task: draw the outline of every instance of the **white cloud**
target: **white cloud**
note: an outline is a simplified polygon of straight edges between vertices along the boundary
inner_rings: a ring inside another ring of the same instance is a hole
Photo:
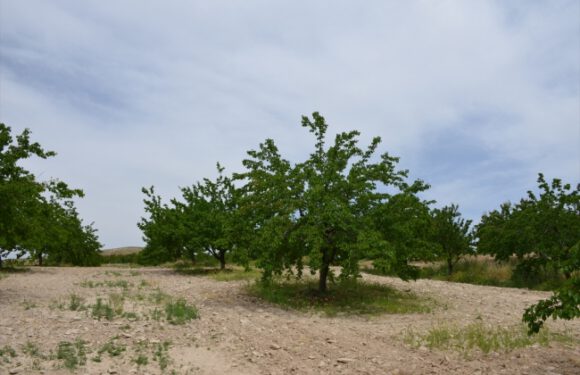
[[[238,169],[246,151],[270,136],[291,159],[304,157],[312,140],[299,126],[300,116],[319,109],[335,131],[361,129],[364,141],[380,134],[388,151],[402,157],[402,165],[433,184],[432,195],[443,203],[457,202],[474,217],[507,199],[514,199],[533,187],[537,171],[573,182],[580,180],[580,39],[579,3],[574,1],[535,2],[391,1],[364,2],[267,2],[263,1],[161,2],[126,1],[122,2],[28,1],[4,0],[0,5],[0,120],[18,130],[29,126],[37,140],[60,153],[53,161],[30,162],[31,167],[84,188],[88,197],[79,204],[86,221],[95,221],[105,245],[116,246],[140,243],[140,235],[135,225],[142,211],[140,187],[154,184],[165,197],[177,195],[177,188],[214,173],[217,160],[230,169]],[[444,142],[448,137],[461,137],[458,142]]]

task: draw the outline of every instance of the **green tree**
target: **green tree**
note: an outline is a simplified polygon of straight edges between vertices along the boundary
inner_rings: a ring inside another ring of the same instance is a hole
[[[69,188],[67,184],[59,180],[37,181],[34,175],[18,164],[22,161],[34,156],[44,159],[57,155],[53,152],[44,150],[38,143],[30,141],[30,131],[26,129],[14,139],[11,134],[11,128],[0,123],[0,267],[2,254],[16,251],[22,256],[28,254],[42,260],[49,248],[58,248],[60,252],[65,252],[67,248],[61,247],[64,236],[80,239],[90,237],[96,241],[85,241],[82,247],[74,247],[79,254],[69,263],[81,265],[90,258],[93,265],[98,257],[97,252],[99,245],[93,228],[90,236],[82,237],[82,228],[72,198],[84,196],[82,190]],[[59,226],[59,217],[63,215],[73,217],[79,225]]]
[[[137,224],[143,233],[143,239],[147,243],[140,256],[141,261],[150,264],[158,264],[170,261],[174,261],[186,256],[195,261],[195,252],[193,248],[187,246],[187,232],[186,219],[181,206],[172,206],[162,203],[161,197],[155,193],[154,186],[147,188],[143,188],[142,191],[146,196],[144,200],[145,206],[145,211],[149,214],[149,218],[144,218]]]
[[[383,244],[383,246],[371,246],[368,258],[373,260],[373,267],[385,274],[395,274],[404,279],[416,279],[419,274],[419,268],[412,266],[410,262],[418,260],[428,261],[435,260],[437,249],[431,238],[431,228],[432,222],[429,205],[434,202],[421,200],[417,194],[427,189],[427,185],[420,181],[416,181],[413,185],[400,184],[401,191],[388,197],[385,201],[375,207],[372,213],[372,220],[381,236],[375,240],[377,244]],[[386,258],[385,254],[392,254]],[[386,247],[389,251],[385,252]]]
[[[393,264],[405,263],[406,254],[398,254],[384,237],[372,214],[378,207],[389,202],[392,195],[386,192],[388,188],[411,194],[413,189],[404,182],[408,171],[396,170],[398,159],[385,153],[373,162],[373,156],[380,142],[380,138],[374,138],[366,150],[358,147],[358,131],[345,132],[337,135],[332,146],[326,147],[327,125],[324,118],[315,112],[312,119],[302,117],[302,125],[315,135],[316,142],[314,150],[308,159],[302,163],[292,164],[281,156],[273,140],[269,139],[260,145],[259,150],[248,151],[249,158],[242,162],[247,171],[236,176],[245,181],[243,211],[252,221],[252,226],[255,231],[255,240],[252,246],[258,259],[256,264],[264,270],[264,278],[268,279],[272,274],[293,273],[297,269],[297,276],[301,276],[305,265],[304,260],[312,273],[319,272],[318,290],[322,293],[326,292],[328,279],[335,279],[331,265],[340,266],[340,278],[356,277],[359,273],[358,261],[372,252],[374,259]],[[417,191],[427,188],[420,181],[410,185]]]
[[[439,247],[439,256],[447,262],[447,271],[450,276],[453,272],[453,268],[461,258],[465,255],[473,252],[472,246],[473,240],[473,236],[470,228],[472,221],[463,219],[457,205],[453,204],[439,209],[434,209],[432,213],[433,223],[432,239]]]
[[[226,255],[232,252],[239,244],[240,234],[240,218],[238,214],[238,192],[231,178],[223,174],[224,168],[217,163],[218,176],[214,181],[206,178],[190,187],[183,188],[182,192],[184,203],[173,200],[173,204],[183,212],[186,225],[187,239],[188,245],[197,251],[205,252],[219,261],[221,270],[226,268]]]
[[[499,210],[484,215],[477,227],[478,251],[494,255],[496,259],[504,260],[516,254],[520,261],[516,270],[520,274],[530,276],[541,270],[551,270],[564,275],[566,281],[555,293],[553,297],[528,308],[523,316],[532,332],[537,332],[548,317],[569,319],[579,316],[580,292],[578,277],[580,266],[578,251],[580,239],[580,184],[575,189],[569,184],[563,184],[560,179],[554,179],[549,184],[540,172],[538,179],[539,195],[531,191],[517,205],[503,204]]]
[[[547,299],[542,300],[526,309],[523,316],[523,321],[528,323],[529,333],[537,333],[541,329],[545,322],[549,317],[569,320],[580,317],[580,277],[578,273],[580,270],[580,240],[570,250],[570,258],[562,264],[564,271],[572,275],[562,286],[555,291],[553,296]]]

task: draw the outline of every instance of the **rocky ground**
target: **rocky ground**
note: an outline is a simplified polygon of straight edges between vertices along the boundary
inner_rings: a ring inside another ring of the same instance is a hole
[[[220,282],[207,277],[179,275],[168,269],[152,268],[135,269],[106,267],[96,268],[47,268],[3,276],[0,281],[0,374],[132,374],[495,374],[580,374],[580,322],[549,322],[550,332],[567,334],[567,342],[553,340],[546,346],[536,344],[507,352],[502,351],[485,354],[477,351],[431,349],[423,345],[412,345],[407,339],[410,331],[420,335],[438,326],[461,327],[476,323],[494,327],[508,327],[520,324],[523,308],[550,294],[526,290],[477,286],[425,280],[407,283],[393,278],[365,275],[365,279],[394,287],[429,299],[432,309],[429,313],[364,317],[327,317],[313,313],[283,310],[258,300],[245,292],[245,282]],[[163,316],[164,303],[181,297],[198,308],[200,317],[181,325],[170,324]],[[118,309],[110,321],[104,316],[99,320],[92,316],[98,298]],[[70,294],[82,297],[79,301]]]

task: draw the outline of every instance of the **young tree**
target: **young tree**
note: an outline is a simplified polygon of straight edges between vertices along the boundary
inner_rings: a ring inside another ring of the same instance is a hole
[[[451,206],[446,206],[440,209],[434,209],[432,213],[433,223],[432,239],[439,247],[440,252],[440,257],[446,261],[448,275],[453,274],[453,268],[463,256],[472,252],[472,247],[473,237],[470,228],[472,221],[463,219],[457,205],[452,204]]]
[[[220,268],[225,270],[226,262],[226,254],[231,253],[239,243],[240,235],[239,231],[238,202],[238,192],[231,179],[223,174],[224,168],[217,164],[218,175],[215,181],[206,178],[191,187],[182,188],[184,203],[173,200],[174,205],[183,212],[187,230],[187,241],[190,246],[197,251],[202,251],[212,256],[220,262]]]
[[[366,150],[358,147],[358,131],[341,133],[336,136],[333,144],[327,147],[326,142],[327,125],[323,117],[315,112],[312,119],[302,117],[302,126],[308,128],[316,137],[315,150],[305,162],[293,164],[282,158],[273,140],[268,139],[256,150],[248,151],[249,158],[242,162],[248,171],[237,176],[246,181],[243,209],[253,221],[256,239],[253,245],[258,257],[258,266],[264,269],[264,278],[268,278],[274,273],[279,274],[285,271],[292,273],[294,268],[301,275],[304,267],[303,260],[307,257],[307,263],[312,273],[319,272],[318,290],[322,293],[327,292],[327,280],[334,277],[330,266],[336,265],[341,267],[340,278],[358,276],[358,261],[372,251],[375,258],[391,264],[405,263],[405,259],[385,239],[370,214],[379,206],[388,202],[391,195],[385,192],[386,186],[412,194],[404,180],[408,172],[396,170],[398,159],[385,153],[375,162],[371,161],[381,139],[375,137]],[[421,182],[412,185],[418,190],[426,188]]]
[[[578,277],[580,266],[578,250],[580,239],[580,184],[575,189],[569,184],[563,184],[560,179],[554,179],[549,184],[540,172],[538,179],[539,196],[531,191],[517,205],[504,204],[499,211],[495,211],[483,216],[481,223],[477,226],[478,250],[495,255],[498,260],[506,259],[515,254],[520,260],[519,269],[529,273],[539,268],[550,269],[561,272],[567,280],[562,287],[557,290],[554,296],[527,309],[524,318],[532,332],[537,332],[548,317],[569,319],[580,316],[580,291]]]
[[[531,269],[539,267],[551,267],[562,272],[568,280],[572,275],[562,266],[571,259],[571,249],[580,239],[580,185],[574,189],[568,184],[562,184],[562,180],[554,179],[551,184],[546,182],[543,174],[539,174],[538,185],[540,192],[539,196],[531,191],[516,206],[509,203],[503,204],[500,209],[483,216],[481,222],[477,226],[478,252],[494,255],[498,260],[506,260],[515,254],[520,260],[520,264],[524,267]]]
[[[162,203],[161,197],[156,194],[153,186],[148,189],[143,187],[142,192],[148,197],[144,199],[145,207],[145,211],[150,214],[148,219],[144,218],[137,224],[143,233],[146,246],[139,257],[146,263],[158,264],[169,261],[175,261],[187,255],[193,262],[195,259],[195,252],[191,249],[187,247],[187,237],[186,218],[181,207],[172,207]]]

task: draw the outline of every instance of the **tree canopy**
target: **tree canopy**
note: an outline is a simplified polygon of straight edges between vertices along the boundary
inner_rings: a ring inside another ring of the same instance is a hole
[[[453,204],[439,209],[432,210],[433,224],[432,240],[439,246],[439,258],[443,259],[447,264],[447,271],[449,275],[453,273],[453,268],[462,257],[467,254],[473,254],[473,235],[471,231],[471,220],[467,220],[462,218],[457,205]]]
[[[549,316],[568,319],[580,316],[580,290],[579,286],[580,256],[579,252],[580,242],[580,184],[574,189],[571,184],[565,184],[559,179],[553,179],[551,183],[547,182],[543,174],[539,174],[538,179],[539,195],[531,191],[515,205],[506,202],[499,209],[484,215],[477,228],[478,250],[493,255],[500,260],[505,260],[514,255],[521,261],[518,265],[519,272],[529,277],[539,270],[551,270],[563,274],[567,281],[555,292],[554,296],[527,309],[524,318],[532,332],[537,332]]]
[[[254,248],[265,277],[284,272],[302,274],[305,265],[309,267],[310,272],[319,274],[319,292],[327,292],[327,279],[334,279],[333,265],[340,267],[340,278],[358,277],[358,263],[363,257],[370,256],[382,264],[398,265],[397,269],[404,278],[409,254],[398,249],[410,238],[389,237],[382,229],[390,224],[374,220],[390,210],[402,213],[406,209],[408,201],[419,202],[414,194],[428,188],[419,180],[410,185],[405,182],[408,171],[396,169],[398,159],[385,153],[374,159],[375,152],[380,142],[380,137],[374,138],[366,150],[358,146],[359,131],[344,132],[336,135],[333,144],[327,145],[327,124],[321,115],[315,112],[311,118],[302,117],[302,125],[314,135],[316,140],[314,149],[307,160],[294,164],[283,158],[273,140],[269,139],[260,145],[258,150],[248,151],[249,158],[243,161],[246,171],[236,177],[245,181],[243,208],[252,220],[255,231]],[[412,230],[408,228],[397,228],[403,231]],[[396,194],[388,193],[388,189],[394,190]],[[404,207],[394,208],[398,203]],[[398,230],[390,226],[393,232]]]
[[[55,261],[81,265],[92,265],[98,263],[98,250],[101,246],[97,239],[95,230],[92,225],[84,226],[74,206],[74,198],[83,196],[82,190],[69,188],[67,184],[58,180],[38,181],[34,175],[20,165],[21,161],[35,156],[44,159],[55,156],[55,152],[44,150],[40,144],[30,140],[30,131],[26,129],[14,138],[11,133],[11,128],[0,123],[0,262],[2,255],[15,251],[21,256],[26,254],[34,256],[42,263],[43,256],[47,255]]]

